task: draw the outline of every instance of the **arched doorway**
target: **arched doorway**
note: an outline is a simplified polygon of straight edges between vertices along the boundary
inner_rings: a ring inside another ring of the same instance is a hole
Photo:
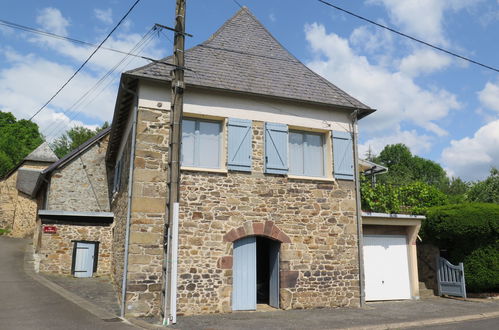
[[[234,241],[233,252],[233,283],[232,306],[232,310],[256,310],[256,304],[266,304],[279,309],[279,258],[280,242],[263,236],[249,236]]]

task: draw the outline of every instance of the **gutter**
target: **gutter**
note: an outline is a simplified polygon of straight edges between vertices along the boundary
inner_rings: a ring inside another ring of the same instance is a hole
[[[122,88],[134,95],[134,105],[132,117],[131,144],[129,171],[128,194],[126,223],[125,232],[124,255],[123,276],[122,280],[122,284],[120,316],[123,318],[125,317],[127,282],[129,244],[130,229],[131,215],[131,211],[133,180],[134,164],[135,152],[136,130],[137,123],[138,101],[138,96],[136,92],[129,89],[122,83]]]
[[[356,199],[357,230],[358,240],[358,250],[359,272],[360,301],[360,306],[363,307],[365,306],[365,287],[363,255],[363,243],[362,220],[360,185],[359,160],[358,155],[358,135],[356,129],[358,125],[358,115],[359,111],[357,108],[352,114],[352,122],[353,126],[352,135],[354,158],[354,173],[355,177]]]

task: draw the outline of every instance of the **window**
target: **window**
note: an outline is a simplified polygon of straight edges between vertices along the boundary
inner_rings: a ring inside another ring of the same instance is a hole
[[[120,189],[121,182],[122,164],[122,159],[120,159],[117,163],[114,170],[113,187],[113,191],[112,189],[113,194],[118,192]]]
[[[289,174],[300,176],[325,177],[325,161],[324,152],[325,146],[324,139],[324,135],[325,134],[301,131],[289,131]]]
[[[222,126],[220,122],[195,119],[183,119],[182,124],[182,132],[181,165],[188,167],[213,168],[221,168],[221,138]]]

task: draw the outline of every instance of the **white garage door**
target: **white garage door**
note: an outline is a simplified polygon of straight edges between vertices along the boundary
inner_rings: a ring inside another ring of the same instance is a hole
[[[365,278],[365,292],[367,301],[409,299],[411,298],[410,287],[410,279],[408,261],[408,256],[407,241],[405,236],[385,235],[364,235],[364,244],[363,251]]]

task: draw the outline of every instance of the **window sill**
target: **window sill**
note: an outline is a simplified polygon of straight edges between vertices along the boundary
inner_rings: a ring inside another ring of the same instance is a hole
[[[187,167],[181,166],[181,171],[186,171],[203,172],[222,173],[228,173],[228,170],[224,168],[224,169],[205,168],[197,167]]]
[[[290,179],[306,180],[313,181],[330,182],[334,182],[335,180],[334,178],[330,177],[317,177],[305,176],[291,175],[286,176]]]

